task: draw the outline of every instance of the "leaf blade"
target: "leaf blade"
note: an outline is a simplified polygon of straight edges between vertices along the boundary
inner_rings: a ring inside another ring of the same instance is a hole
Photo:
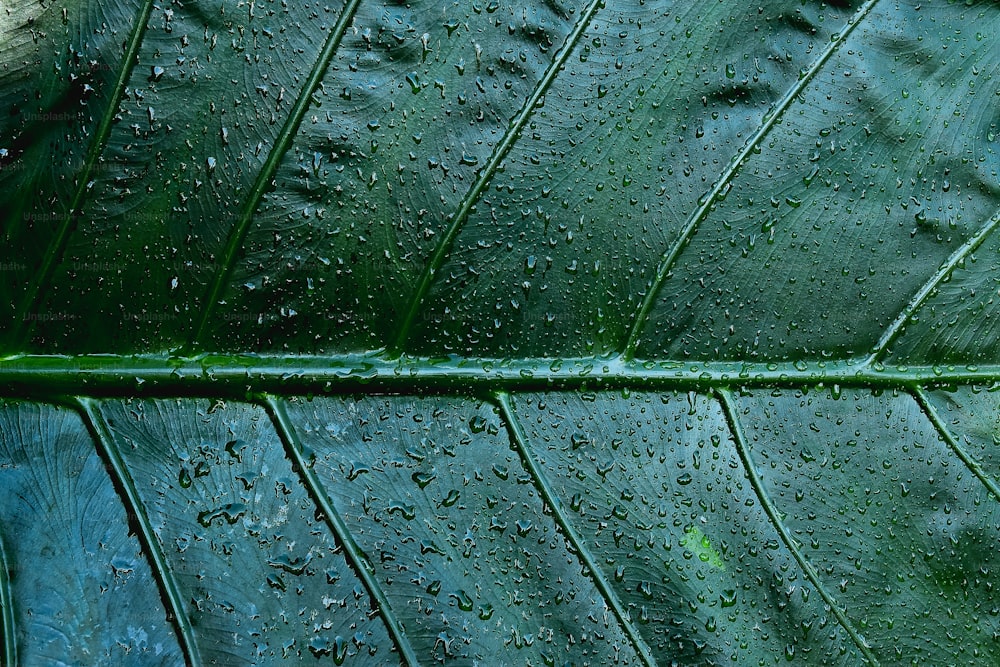
[[[503,137],[495,148],[488,162],[476,175],[476,181],[462,200],[457,211],[453,215],[448,228],[421,274],[409,308],[407,310],[394,342],[389,351],[396,356],[404,350],[411,329],[434,278],[459,232],[482,193],[501,164],[554,79],[562,69],[596,12],[603,5],[603,0],[592,0],[579,18],[555,57],[517,115],[510,123]]]
[[[153,572],[168,607],[168,615],[174,620],[185,663],[193,667],[199,667],[202,663],[186,608],[171,570],[168,566],[163,552],[135,485],[105,420],[100,414],[91,400],[81,396],[77,401],[77,407],[96,443],[110,464],[116,482],[123,489],[129,511],[139,526],[144,548],[149,555]]]
[[[931,402],[925,390],[918,386],[914,391],[914,398],[938,431],[941,437],[955,453],[956,455],[965,465],[980,481],[983,485],[996,500],[1000,502],[1000,486],[985,472],[980,464],[963,448],[950,431]]]
[[[349,0],[343,8],[337,21],[324,43],[319,55],[297,97],[290,113],[280,131],[252,186],[248,197],[244,200],[239,217],[232,230],[222,255],[221,264],[202,303],[201,312],[187,346],[189,351],[203,340],[219,298],[233,269],[234,260],[242,247],[254,214],[282,159],[290,147],[295,133],[312,103],[312,98],[321,80],[352,21],[361,0]]]
[[[508,663],[527,658],[549,663],[563,653],[571,660],[639,662],[626,634],[609,614],[602,598],[539,497],[508,438],[494,406],[478,399],[454,395],[438,397],[329,397],[287,404],[290,417],[298,426],[303,444],[315,453],[314,470],[374,567],[419,656],[425,662],[433,658]]]
[[[990,659],[997,649],[991,637],[998,627],[997,620],[982,613],[995,606],[987,577],[969,576],[980,564],[993,561],[989,552],[1000,531],[996,517],[999,504],[952,450],[908,391],[882,392],[854,389],[840,392],[749,391],[736,398],[747,423],[747,438],[763,485],[779,510],[790,533],[799,539],[828,589],[835,589],[849,619],[861,628],[876,654],[888,660],[947,661],[971,665]],[[910,634],[926,622],[904,612],[917,603],[939,629],[937,642],[927,645]]]
[[[349,561],[364,583],[366,588],[378,607],[377,611],[385,623],[393,640],[405,663],[412,666],[420,663],[402,627],[379,584],[373,577],[374,569],[356,543],[340,515],[330,502],[327,494],[316,476],[312,471],[312,465],[303,458],[301,443],[283,405],[272,396],[267,396],[265,404],[278,430],[287,452],[303,477],[312,497],[317,504],[346,553]]]
[[[89,662],[96,655],[113,661],[137,659],[156,665],[172,665],[185,660],[174,629],[167,617],[169,611],[155,581],[140,539],[131,534],[127,512],[110,474],[78,412],[61,406],[20,401],[4,401],[0,407],[0,481],[5,492],[0,500],[0,529],[4,537],[5,580],[11,594],[4,597],[4,657],[18,657],[20,664]]]
[[[657,302],[636,356],[713,359],[784,359],[863,358],[939,267],[995,215],[997,190],[990,175],[998,154],[981,137],[991,135],[994,118],[971,101],[964,86],[976,87],[977,72],[995,70],[996,52],[983,47],[981,27],[1000,25],[1000,13],[987,4],[937,6],[933,22],[923,23],[922,3],[893,6],[878,4],[871,9],[869,24],[851,33],[780,127],[775,125],[761,154],[754,155],[679,258]],[[936,56],[951,45],[949,29],[969,53],[969,66]],[[963,120],[947,126],[926,96],[939,95]],[[965,363],[982,362],[973,355]]]
[[[30,282],[14,316],[15,327],[7,344],[10,349],[21,349],[30,333],[32,324],[38,320],[28,319],[28,315],[36,306],[51,278],[56,262],[61,259],[69,236],[75,224],[75,219],[90,186],[91,175],[104,149],[118,105],[123,97],[128,79],[136,62],[139,48],[154,4],[153,0],[144,0],[134,22],[133,29],[127,40],[123,60],[125,64],[115,81],[109,104],[103,114],[85,158],[82,170],[77,176],[78,181],[66,213],[58,227],[44,255],[41,265]]]
[[[108,399],[97,404],[133,478],[145,480],[137,489],[139,500],[152,525],[192,621],[195,644],[203,660],[238,665],[293,659],[303,661],[343,661],[355,657],[383,660],[393,647],[385,623],[370,616],[369,599],[324,521],[316,516],[316,507],[288,458],[265,410],[258,405],[236,401],[182,399],[136,400]]]
[[[561,501],[548,484],[545,476],[528,447],[527,440],[510,400],[509,394],[499,392],[495,397],[501,410],[501,414],[511,431],[512,440],[546,503],[592,579],[615,616],[628,635],[644,665],[652,667],[657,664],[642,636],[638,633],[631,619],[584,542],[567,519]]]
[[[890,347],[903,332],[907,323],[918,313],[942,282],[948,280],[956,269],[987,240],[1000,223],[1000,210],[987,223],[961,245],[918,290],[897,317],[886,329],[872,350],[866,364],[872,364],[888,353]]]
[[[745,160],[755,151],[792,103],[804,90],[826,64],[829,59],[856,27],[864,21],[878,0],[867,0],[849,19],[845,28],[835,35],[820,54],[799,77],[798,83],[790,88],[765,116],[764,121],[732,159],[708,193],[702,197],[701,203],[684,225],[674,243],[660,261],[650,285],[635,317],[621,354],[628,360],[634,355],[640,336],[661,288],[681,252],[701,223],[711,210],[715,202],[726,190]]]
[[[876,666],[880,664],[865,638],[859,634],[836,600],[820,580],[813,566],[807,561],[786,527],[777,509],[770,499],[757,473],[756,467],[751,457],[743,431],[737,409],[729,392],[721,389],[717,394],[725,412],[746,474],[767,515],[780,535],[786,547],[793,555],[799,567],[817,590],[840,624],[849,635],[864,657],[867,663]]]
[[[2,663],[4,667],[13,667],[18,664],[17,659],[17,652],[13,597],[10,584],[10,565],[2,535],[0,535],[0,633],[2,633]]]

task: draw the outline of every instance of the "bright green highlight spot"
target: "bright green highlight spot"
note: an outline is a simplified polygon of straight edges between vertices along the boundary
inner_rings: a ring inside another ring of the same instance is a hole
[[[713,548],[709,539],[697,526],[689,526],[685,531],[685,536],[681,541],[681,545],[694,553],[701,561],[709,564],[713,567],[721,570],[725,570],[725,566],[718,552]]]

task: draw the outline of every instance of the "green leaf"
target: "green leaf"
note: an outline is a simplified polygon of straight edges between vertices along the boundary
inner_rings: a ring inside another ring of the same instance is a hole
[[[56,7],[15,1],[0,20],[0,489],[0,664],[424,664],[847,665],[1000,663],[1000,463],[1000,291],[1000,152],[997,147],[1000,8],[995,2],[769,0],[752,3],[500,2],[442,5],[378,4],[70,2]]]

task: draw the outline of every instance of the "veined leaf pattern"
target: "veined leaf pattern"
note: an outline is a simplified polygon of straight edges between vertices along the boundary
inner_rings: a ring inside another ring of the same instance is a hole
[[[11,3],[0,20],[0,196],[2,221],[0,375],[0,664],[270,664],[278,660],[344,664],[992,664],[999,661],[1000,417],[998,93],[1000,12],[994,2],[670,2],[296,3],[203,1],[191,3]]]

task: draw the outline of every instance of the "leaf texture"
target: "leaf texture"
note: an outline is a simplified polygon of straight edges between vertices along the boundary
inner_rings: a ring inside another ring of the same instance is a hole
[[[0,664],[300,664],[979,665],[1000,663],[999,296],[1000,159],[997,147],[1000,8],[992,1],[541,2],[401,3],[76,2],[48,6],[16,0],[0,16],[0,433]]]
[[[129,526],[130,520],[83,421],[70,409],[43,404],[12,402],[4,404],[0,420],[3,490],[2,515],[4,560],[10,593],[10,611],[4,614],[5,655],[10,659],[15,653],[24,664],[84,664],[138,660],[148,664],[173,665],[184,659],[159,597],[151,568]]]

